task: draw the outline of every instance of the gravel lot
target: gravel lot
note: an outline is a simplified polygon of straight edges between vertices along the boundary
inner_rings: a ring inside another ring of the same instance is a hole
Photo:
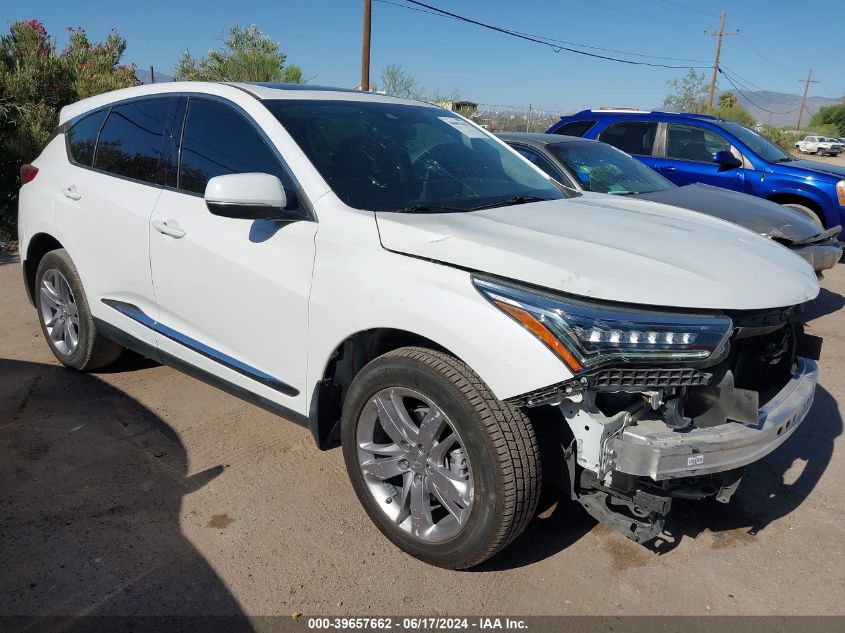
[[[731,505],[677,503],[666,528],[672,533],[660,546],[646,549],[595,523],[579,507],[549,494],[527,534],[482,569],[456,573],[426,566],[400,553],[370,524],[347,482],[340,451],[317,452],[307,431],[165,367],[128,355],[110,370],[85,376],[59,367],[41,337],[34,310],[27,304],[15,259],[0,254],[0,570],[0,615],[139,614],[485,614],[845,614],[845,550],[842,419],[845,396],[845,264],[827,275],[821,295],[811,306],[812,332],[825,337],[821,384],[808,420],[783,447],[749,470]]]

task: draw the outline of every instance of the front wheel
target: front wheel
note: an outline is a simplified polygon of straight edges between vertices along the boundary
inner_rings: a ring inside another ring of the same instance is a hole
[[[500,401],[467,365],[444,353],[409,346],[383,355],[366,365],[352,382],[343,409],[341,433],[344,457],[352,485],[370,518],[388,539],[414,557],[442,568],[463,569],[476,565],[494,555],[522,532],[535,512],[542,478],[538,443],[530,420],[519,410]]]
[[[820,231],[824,230],[824,225],[819,215],[812,209],[804,205],[796,203],[783,203],[783,206],[790,208],[806,216],[817,225]]]

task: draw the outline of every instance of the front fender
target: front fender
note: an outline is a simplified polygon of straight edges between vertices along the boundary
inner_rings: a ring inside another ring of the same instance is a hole
[[[470,272],[452,267],[390,252],[382,248],[357,248],[354,240],[347,239],[328,242],[319,239],[310,301],[308,383],[311,388],[322,379],[333,352],[344,340],[359,332],[376,328],[388,328],[407,331],[429,339],[448,350],[470,366],[485,382],[499,399],[505,399],[557,383],[573,376],[556,355],[523,328],[484,299],[472,285]],[[374,221],[371,215],[367,220],[374,227]]]

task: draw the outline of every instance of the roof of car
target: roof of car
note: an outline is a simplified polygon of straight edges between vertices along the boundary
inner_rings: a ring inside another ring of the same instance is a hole
[[[187,82],[183,81],[146,84],[104,93],[78,101],[61,109],[59,124],[62,124],[80,115],[116,102],[139,97],[172,94],[182,94],[197,93],[232,97],[239,93],[246,93],[259,100],[274,99],[340,100],[349,101],[364,101],[416,105],[429,105],[418,101],[403,99],[382,94],[349,89],[303,84],[248,83],[228,82]]]
[[[725,121],[718,116],[707,114],[684,112],[671,112],[656,110],[642,110],[622,108],[600,108],[583,110],[575,114],[562,116],[561,119],[565,119],[573,117],[582,118],[586,116],[591,116],[602,115],[610,117],[664,117],[695,118],[721,122]]]
[[[560,143],[577,142],[598,142],[593,140],[575,136],[540,133],[512,132],[501,132],[495,134],[504,141],[524,142],[533,145],[544,145]]]

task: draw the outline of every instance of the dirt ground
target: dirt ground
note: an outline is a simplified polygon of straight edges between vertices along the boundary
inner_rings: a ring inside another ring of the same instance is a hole
[[[845,576],[845,500],[839,489],[845,479],[842,432],[845,397],[845,263],[825,277],[820,297],[811,305],[812,332],[825,337],[821,383],[808,419],[785,445],[750,469],[731,504],[676,503],[666,527],[670,534],[660,547],[645,548],[596,523],[572,503],[549,496],[525,535],[481,569],[468,572],[443,571],[412,560],[388,543],[370,523],[347,482],[340,450],[319,453],[307,431],[168,368],[128,355],[110,370],[86,375],[60,368],[42,339],[34,310],[26,303],[19,265],[6,255],[0,269],[0,615],[171,614],[466,614],[844,614]]]
[[[798,158],[817,161],[836,165],[841,167],[845,167],[845,153],[839,155],[834,157],[828,156],[819,156],[807,154],[803,154],[793,150],[792,155]]]

